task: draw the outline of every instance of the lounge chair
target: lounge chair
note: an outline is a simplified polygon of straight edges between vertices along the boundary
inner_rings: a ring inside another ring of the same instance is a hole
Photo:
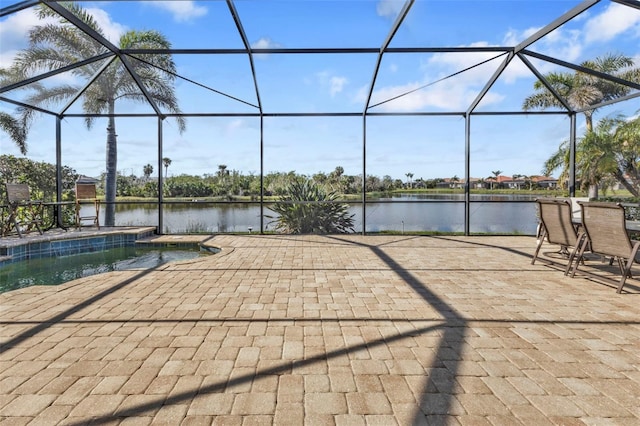
[[[19,237],[22,238],[22,230],[28,232],[35,226],[41,235],[43,234],[42,226],[42,213],[44,205],[42,201],[31,199],[29,186],[26,184],[6,183],[6,188],[8,207],[8,222],[9,226],[4,231],[5,234],[11,230],[11,224],[14,227]]]
[[[572,260],[578,245],[579,237],[575,226],[572,219],[572,214],[571,203],[565,199],[537,199],[538,209],[541,224],[539,234],[537,240],[537,246],[531,262],[531,265],[535,263],[541,248],[545,240],[550,244],[556,245],[560,246],[559,253],[568,260],[565,270],[565,275],[568,274],[571,263],[568,259]],[[568,251],[572,249],[571,253]]]
[[[81,229],[85,221],[91,221],[91,225],[87,226],[95,226],[99,229],[100,228],[99,221],[99,215],[100,201],[97,197],[96,190],[96,185],[92,183],[76,183],[75,190],[76,194],[75,207],[75,224],[77,229]],[[89,204],[93,206],[93,208],[89,210],[89,213],[82,213],[82,206]]]
[[[631,268],[634,262],[638,262],[636,257],[640,248],[640,241],[632,241],[626,226],[625,213],[624,207],[619,203],[589,202],[580,202],[582,213],[582,225],[586,237],[581,243],[577,255],[579,259],[587,249],[592,253],[617,260],[622,275],[617,290],[617,294],[621,292],[627,278],[631,276]],[[577,262],[571,273],[573,278],[578,268]]]

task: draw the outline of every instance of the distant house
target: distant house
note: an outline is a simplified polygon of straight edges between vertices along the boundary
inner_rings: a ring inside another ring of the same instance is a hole
[[[436,188],[458,189],[463,188],[464,186],[464,179],[460,179],[454,180],[450,178],[444,178],[436,184]]]
[[[514,179],[513,178],[502,181],[500,184],[509,189],[514,189],[519,190],[528,188],[527,187],[527,181],[523,178],[525,177],[523,177]]]
[[[532,176],[531,179],[537,187],[548,189],[556,189],[558,186],[558,179],[552,177],[546,176]]]
[[[465,179],[452,180],[451,178],[444,178],[436,184],[436,188],[459,189],[464,189],[466,181]],[[486,187],[482,179],[476,178],[470,178],[469,180],[470,188],[475,189],[481,189]]]
[[[474,178],[469,178],[469,185],[471,189],[514,189],[519,190],[528,189],[532,187],[547,189],[554,189],[558,187],[558,180],[552,177],[544,176],[539,176],[523,177],[515,179],[512,177],[499,175],[498,177],[489,177],[484,179]],[[465,186],[465,179],[452,180],[451,178],[445,178],[436,184],[436,188],[453,189],[463,189]]]
[[[513,178],[506,176],[500,175],[496,177],[489,177],[485,179],[486,187],[492,189],[505,188],[509,188],[508,183],[513,181]]]

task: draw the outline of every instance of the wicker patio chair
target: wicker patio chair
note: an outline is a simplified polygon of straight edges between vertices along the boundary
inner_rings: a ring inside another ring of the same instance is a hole
[[[580,202],[582,210],[582,224],[586,237],[580,245],[577,256],[581,257],[586,250],[599,255],[617,260],[622,275],[617,290],[617,294],[621,292],[627,278],[631,276],[631,268],[634,262],[638,262],[636,257],[640,248],[640,241],[632,241],[626,226],[624,207],[619,203],[589,202]],[[571,273],[573,278],[578,268],[577,262]]]
[[[20,238],[22,238],[22,231],[28,232],[35,226],[41,235],[44,233],[41,227],[42,223],[43,202],[39,200],[31,200],[30,187],[26,184],[6,183],[5,187],[6,189],[8,205],[8,227],[3,233],[9,233],[12,224]]]
[[[567,259],[567,264],[565,267],[565,276],[569,272],[571,263],[577,249],[580,237],[572,220],[572,214],[571,203],[565,199],[537,199],[538,209],[540,220],[540,231],[537,240],[537,246],[530,264],[534,264],[539,254],[541,248],[545,240],[550,244],[561,246],[558,253]]]
[[[77,229],[81,229],[85,221],[91,221],[91,225],[95,226],[99,229],[100,228],[99,221],[99,215],[100,201],[97,197],[96,190],[96,185],[93,183],[76,183],[75,190],[76,194],[75,207],[75,224]],[[92,205],[94,207],[88,213],[82,214],[82,206],[88,204]]]

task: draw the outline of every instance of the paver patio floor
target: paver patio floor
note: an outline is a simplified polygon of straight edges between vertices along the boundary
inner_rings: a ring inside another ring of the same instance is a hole
[[[640,425],[640,283],[636,266],[623,294],[616,294],[614,285],[579,276],[573,279],[541,260],[530,266],[535,237],[371,236],[223,236],[209,241],[224,250],[202,259],[164,265],[153,270],[116,272],[84,278],[58,287],[34,287],[1,294],[0,424],[58,425],[109,424],[347,425]]]

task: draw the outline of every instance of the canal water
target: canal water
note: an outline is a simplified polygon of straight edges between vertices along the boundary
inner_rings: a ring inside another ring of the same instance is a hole
[[[401,232],[464,232],[465,205],[463,196],[455,194],[420,194],[377,199],[367,202],[364,214],[361,203],[350,204],[350,213],[354,214],[355,232],[362,232],[365,223],[367,232],[382,232],[386,231]],[[163,217],[164,233],[217,233],[259,231],[261,223],[261,210],[259,204],[241,203],[200,203],[195,200],[193,202],[176,204],[165,204]],[[535,196],[519,195],[472,195],[470,206],[470,233],[495,234],[517,234],[534,235],[537,227]],[[158,224],[158,213],[156,205],[117,205],[116,226],[141,226]],[[266,231],[274,230],[275,213],[265,204],[263,221]]]

